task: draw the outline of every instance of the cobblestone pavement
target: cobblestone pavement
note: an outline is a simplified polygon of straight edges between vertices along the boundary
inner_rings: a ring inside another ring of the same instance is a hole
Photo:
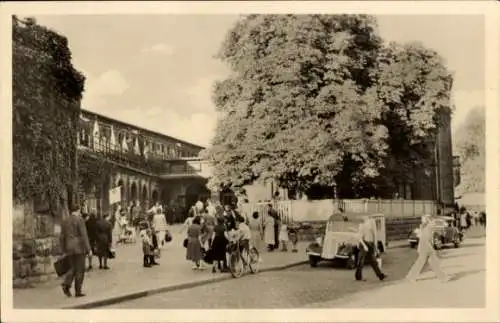
[[[189,308],[206,309],[215,308],[286,308],[305,307],[310,304],[338,299],[352,293],[375,288],[388,284],[404,277],[416,258],[416,251],[408,248],[389,249],[384,261],[384,270],[388,275],[388,280],[380,283],[369,266],[365,268],[365,282],[355,282],[354,277],[354,272],[343,268],[340,264],[322,263],[316,268],[312,268],[307,265],[303,265],[290,269],[277,272],[262,273],[185,290],[170,292],[113,305],[105,308],[123,308],[160,309]]]

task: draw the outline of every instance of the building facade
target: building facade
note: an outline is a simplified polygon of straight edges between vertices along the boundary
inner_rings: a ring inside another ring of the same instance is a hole
[[[82,110],[80,118],[80,129],[78,137],[78,148],[80,159],[91,158],[103,159],[114,166],[111,171],[102,182],[102,187],[80,187],[81,198],[86,201],[87,207],[96,210],[100,213],[114,212],[118,206],[126,207],[133,203],[140,206],[144,210],[149,208],[157,202],[174,207],[178,212],[182,213],[198,199],[208,198],[213,194],[206,188],[207,176],[202,170],[203,163],[197,155],[205,148],[188,142],[113,119],[90,111]],[[116,187],[120,188],[121,202],[111,205],[109,191]]]

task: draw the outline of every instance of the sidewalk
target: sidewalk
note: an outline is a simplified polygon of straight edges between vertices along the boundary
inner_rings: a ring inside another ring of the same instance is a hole
[[[438,281],[432,272],[428,271],[422,273],[418,280],[413,283],[402,281],[374,290],[363,292],[330,302],[311,304],[310,308],[450,308],[454,307],[463,308],[481,308],[486,306],[485,297],[486,293],[485,276],[485,238],[465,240],[460,249],[448,249],[442,251],[442,268],[450,276],[451,280],[444,284]]]
[[[34,288],[26,289],[13,289],[13,307],[26,309],[43,308],[87,308],[105,305],[167,291],[189,288],[195,286],[229,279],[233,279],[229,273],[219,273],[213,274],[209,265],[205,271],[195,271],[191,269],[192,263],[185,260],[185,248],[181,245],[185,235],[179,233],[181,227],[175,226],[172,230],[173,240],[165,247],[159,260],[160,265],[149,268],[142,267],[142,250],[139,243],[135,244],[117,246],[117,258],[109,261],[110,271],[103,271],[95,268],[98,259],[94,259],[94,270],[85,274],[84,291],[88,296],[81,298],[68,298],[62,294],[60,286],[60,279],[38,285]],[[260,271],[280,270],[306,262],[305,249],[308,243],[299,243],[299,253],[283,252],[263,253]]]

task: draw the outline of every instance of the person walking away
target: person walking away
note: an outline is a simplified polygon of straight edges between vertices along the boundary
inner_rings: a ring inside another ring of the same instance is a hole
[[[67,257],[70,268],[68,272],[66,273],[62,287],[63,292],[66,296],[71,297],[71,287],[74,280],[75,297],[81,297],[85,296],[82,290],[85,272],[85,256],[91,252],[91,248],[84,220],[81,216],[79,207],[76,206],[71,208],[71,212],[69,216],[65,217],[62,221],[61,226],[60,243],[63,254]]]
[[[200,217],[194,217],[192,224],[188,227],[187,232],[187,238],[186,259],[193,262],[193,270],[203,269],[203,265],[201,263],[202,256],[201,233],[201,221]]]
[[[96,223],[96,254],[98,258],[99,262],[99,269],[103,269],[108,270],[110,269],[107,263],[108,257],[112,244],[112,228],[111,224],[104,216],[100,216]]]
[[[406,279],[411,282],[415,282],[417,277],[421,272],[427,262],[432,270],[443,283],[448,281],[447,275],[440,269],[440,262],[433,244],[433,227],[430,215],[424,215],[421,220],[419,243],[417,249],[418,257],[408,273]]]
[[[97,221],[96,214],[95,210],[91,210],[89,215],[86,219],[86,228],[89,241],[91,248],[91,252],[87,255],[88,265],[87,269],[88,271],[92,270],[92,260],[94,254],[95,256],[97,252],[96,249],[97,244],[96,229],[96,225]]]
[[[202,223],[202,245],[204,248],[206,244],[207,245],[207,249],[211,246],[213,234],[214,233],[215,221],[215,217],[208,212],[207,211],[204,215]]]
[[[220,217],[216,219],[216,224],[214,228],[214,237],[211,246],[214,261],[213,265],[212,272],[215,273],[217,269],[221,272],[226,272],[228,267],[227,264],[226,249],[228,241],[225,235],[226,228],[224,224],[224,219]]]
[[[470,228],[472,224],[472,220],[471,211],[467,211],[466,214],[466,228],[468,229]]]
[[[268,213],[270,216],[274,218],[274,238],[275,240],[274,245],[274,249],[278,249],[279,247],[279,233],[281,224],[281,220],[277,211],[273,208],[272,204],[268,204]]]
[[[281,224],[279,234],[279,240],[282,248],[281,251],[286,252],[288,251],[288,245],[289,241],[288,228],[286,224]]]
[[[377,255],[379,252],[377,249],[377,234],[374,220],[368,217],[365,217],[363,222],[364,223],[360,224],[358,233],[359,239],[359,254],[355,274],[355,279],[358,281],[363,281],[363,277],[362,273],[365,262],[369,263],[377,276],[381,281],[385,279],[386,275],[380,270],[377,260]]]
[[[253,212],[251,219],[249,219],[249,225],[248,225],[251,231],[252,241],[251,240],[251,245],[256,248],[259,253],[262,252],[263,246],[263,237],[264,231],[262,222],[258,212]]]
[[[265,217],[264,228],[264,241],[268,248],[268,251],[273,251],[275,248],[275,229],[274,231],[275,225],[275,219],[276,218],[272,217],[268,212]]]
[[[165,216],[162,212],[162,208],[155,208],[155,212],[156,212],[153,217],[153,227],[154,233],[159,244],[160,248],[164,246],[165,242],[165,238],[168,228],[168,227]]]

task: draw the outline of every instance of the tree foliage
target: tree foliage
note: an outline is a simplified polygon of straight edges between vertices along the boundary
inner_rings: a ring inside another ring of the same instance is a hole
[[[14,198],[19,201],[32,199],[45,193],[51,201],[62,197],[65,190],[76,181],[76,142],[81,99],[84,88],[84,76],[71,65],[71,55],[66,38],[45,27],[38,25],[34,19],[21,20],[14,16],[12,21],[13,33],[13,184]]]
[[[456,132],[455,139],[455,147],[460,157],[461,165],[461,182],[458,188],[459,194],[471,192],[484,192],[485,188],[485,111],[484,107],[477,107],[468,113],[467,117]]]
[[[216,134],[206,155],[214,165],[214,174],[211,184],[241,186],[257,180],[272,178],[278,180],[281,186],[301,191],[305,191],[315,184],[326,186],[337,185],[342,195],[351,195],[395,182],[388,174],[404,164],[399,173],[407,175],[406,169],[428,157],[422,152],[429,148],[428,134],[434,131],[436,124],[435,111],[449,108],[448,102],[451,78],[438,55],[422,46],[413,44],[403,46],[395,44],[385,46],[377,30],[376,20],[372,16],[358,15],[250,15],[241,18],[229,33],[220,50],[219,58],[231,68],[231,76],[215,85],[213,100],[222,117],[218,120]]]

